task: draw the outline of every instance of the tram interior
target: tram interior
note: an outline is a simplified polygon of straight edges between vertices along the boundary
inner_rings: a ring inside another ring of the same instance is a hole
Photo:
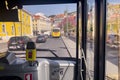
[[[107,1],[105,0],[95,0],[94,4],[95,8],[94,23],[96,27],[93,30],[93,26],[90,30],[87,30],[87,24],[92,23],[92,19],[90,23],[86,21],[90,18],[91,19],[88,15],[88,11],[92,12],[92,8],[88,9],[89,6],[87,2],[89,0],[51,0],[53,1],[47,0],[1,0],[0,3],[0,22],[4,24],[5,23],[14,22],[15,24],[20,23],[20,25],[25,24],[24,22],[20,21],[20,19],[21,15],[18,15],[20,9],[20,12],[23,8],[23,6],[36,5],[47,5],[68,4],[75,4],[75,13],[76,16],[75,19],[76,22],[75,29],[71,28],[70,29],[69,32],[65,30],[67,28],[63,28],[66,32],[65,38],[62,34],[60,35],[64,37],[56,38],[48,37],[48,40],[44,43],[39,43],[36,45],[36,43],[32,41],[28,42],[27,43],[25,51],[18,54],[18,52],[13,52],[8,50],[4,52],[0,52],[0,80],[107,80],[115,80],[106,75],[106,61],[105,63],[106,56],[105,51],[106,53],[106,12],[107,14],[106,5]],[[91,43],[90,50],[91,52],[94,48],[94,54],[91,53],[87,55],[87,41],[89,46]],[[68,33],[70,32],[75,33],[75,38],[70,38],[74,40],[69,43],[70,40],[68,40],[70,33]],[[40,31],[36,31],[35,36],[41,35],[36,33]],[[89,57],[92,57],[92,63],[91,60],[87,56],[89,55]],[[63,54],[63,52],[68,53],[67,55]],[[73,56],[69,53],[75,53]],[[25,30],[25,26],[21,29]],[[29,32],[29,29],[25,31]],[[94,30],[95,33],[91,33]],[[13,34],[17,36],[17,33]],[[90,37],[94,34],[94,37]],[[48,41],[53,41],[48,43],[47,44]],[[47,47],[49,43],[50,47]],[[69,48],[67,48],[67,45],[69,45]],[[25,56],[21,56],[23,53]],[[59,56],[59,54],[62,55],[62,57]],[[37,45],[42,45],[38,47]],[[87,64],[92,65],[92,67]],[[26,22],[29,20],[25,20]],[[66,25],[64,26],[68,26],[70,25]],[[20,56],[22,57],[18,57],[16,56]],[[45,30],[41,31],[44,32]],[[8,33],[5,34],[8,35]],[[40,54],[40,56],[37,55]],[[47,55],[50,54],[50,56]],[[27,29],[29,28],[28,26]],[[22,30],[21,33],[22,35]],[[63,42],[65,43],[60,43]],[[54,44],[57,43],[56,45]],[[74,50],[73,48],[74,45]],[[115,79],[118,80],[120,79]]]

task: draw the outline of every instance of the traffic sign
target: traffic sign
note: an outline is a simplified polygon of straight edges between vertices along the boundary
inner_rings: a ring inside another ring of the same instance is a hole
[[[24,75],[24,80],[32,80],[32,74],[28,74],[28,73]]]

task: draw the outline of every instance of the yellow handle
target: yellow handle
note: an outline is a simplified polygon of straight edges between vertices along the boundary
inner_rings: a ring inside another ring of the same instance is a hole
[[[26,60],[31,61],[35,61],[36,59],[36,49],[28,49],[30,50],[26,49]]]

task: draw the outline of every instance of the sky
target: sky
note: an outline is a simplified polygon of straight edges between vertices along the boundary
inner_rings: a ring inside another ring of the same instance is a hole
[[[23,10],[24,9],[30,13],[31,14],[42,13],[46,15],[47,16],[59,14],[65,13],[64,12],[66,9],[69,13],[70,12],[76,11],[76,4],[53,4],[55,5],[51,4],[53,5],[35,5],[27,6],[23,6]],[[107,0],[107,2],[112,3],[119,3],[120,5],[120,0]],[[93,5],[95,0],[88,0],[88,3],[91,5]]]
[[[120,5],[120,0],[107,0],[108,2],[113,3],[119,3]]]
[[[53,4],[55,5],[51,4],[53,5],[36,5],[32,6],[34,5],[28,6],[23,6],[23,10],[24,9],[30,13],[32,14],[39,13],[37,12],[43,13],[47,16],[59,14],[63,13],[61,14],[63,14],[66,9],[69,13],[70,12],[76,11],[76,4]]]

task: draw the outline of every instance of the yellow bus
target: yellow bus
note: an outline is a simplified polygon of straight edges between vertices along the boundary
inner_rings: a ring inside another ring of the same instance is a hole
[[[61,35],[60,28],[53,28],[52,31],[51,36],[54,37],[58,37],[58,39]]]

